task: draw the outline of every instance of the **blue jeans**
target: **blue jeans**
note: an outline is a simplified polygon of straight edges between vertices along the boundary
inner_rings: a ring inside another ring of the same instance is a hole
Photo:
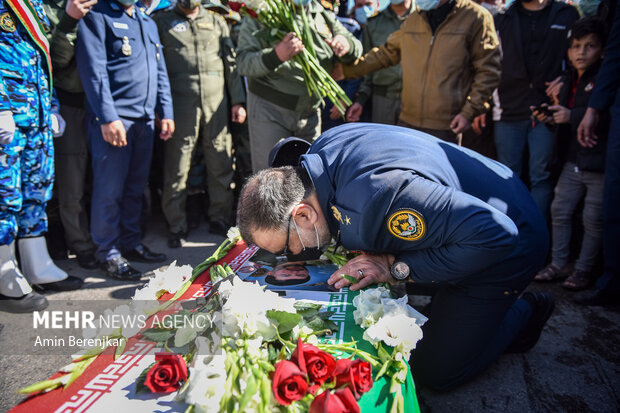
[[[137,120],[121,119],[126,131],[127,146],[116,147],[104,141],[99,124],[91,114],[88,124],[89,134],[89,144],[92,156],[93,178],[93,189],[91,211],[91,233],[93,241],[97,246],[96,256],[101,262],[120,256],[122,251],[131,250],[141,243],[141,235],[140,220],[143,200],[142,196],[147,184],[150,167],[153,145],[154,124],[153,120]]]
[[[528,162],[529,170],[530,192],[536,204],[547,221],[549,221],[549,210],[553,194],[553,185],[548,165],[553,155],[553,134],[544,124],[527,119],[518,121],[496,121],[495,126],[495,141],[498,160],[513,170],[516,175],[522,176],[525,148],[529,149],[529,157]]]

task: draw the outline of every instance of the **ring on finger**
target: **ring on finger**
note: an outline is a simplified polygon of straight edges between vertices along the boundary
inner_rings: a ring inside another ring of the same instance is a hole
[[[358,273],[360,276],[360,278],[364,278],[364,273],[362,269],[358,269]]]

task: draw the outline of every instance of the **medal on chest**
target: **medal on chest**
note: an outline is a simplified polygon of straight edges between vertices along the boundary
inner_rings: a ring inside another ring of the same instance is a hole
[[[13,32],[17,29],[16,28],[15,24],[12,18],[8,12],[4,13],[0,16],[0,28],[5,31],[8,32]]]
[[[126,36],[124,36],[123,39],[123,43],[121,48],[121,52],[126,56],[130,56],[132,53],[132,48],[129,42],[129,38]]]

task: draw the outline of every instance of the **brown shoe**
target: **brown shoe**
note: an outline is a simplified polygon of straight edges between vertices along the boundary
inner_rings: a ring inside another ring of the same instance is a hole
[[[562,283],[562,287],[568,290],[576,291],[580,291],[586,289],[591,285],[594,280],[590,272],[578,270],[576,270]]]
[[[567,265],[561,268],[553,264],[549,264],[537,274],[534,278],[535,281],[544,282],[549,282],[563,279],[569,276],[570,273]]]

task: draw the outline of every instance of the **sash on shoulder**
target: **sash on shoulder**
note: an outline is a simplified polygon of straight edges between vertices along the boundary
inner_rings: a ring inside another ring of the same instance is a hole
[[[4,0],[15,14],[17,18],[22,24],[38,48],[42,51],[46,61],[49,75],[50,93],[52,93],[52,69],[49,42],[46,36],[44,27],[35,9],[30,0]]]

